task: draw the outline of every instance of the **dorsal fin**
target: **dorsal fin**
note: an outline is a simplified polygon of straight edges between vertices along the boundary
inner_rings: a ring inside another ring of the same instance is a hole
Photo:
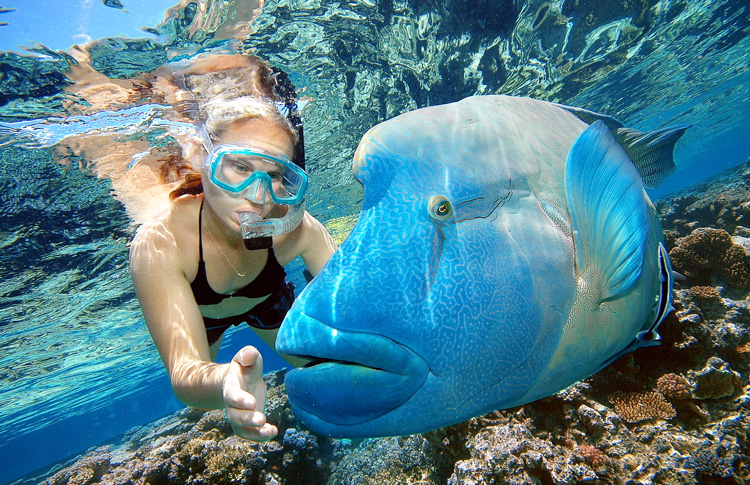
[[[591,125],[597,121],[604,122],[617,141],[621,145],[635,165],[646,187],[653,188],[661,184],[675,169],[673,154],[675,143],[691,125],[683,124],[652,131],[643,131],[627,128],[616,118],[580,108],[557,104],[561,108],[573,114],[582,121]]]
[[[628,128],[620,128],[615,133],[615,138],[624,148],[640,173],[646,187],[653,188],[661,184],[675,169],[675,165],[673,155],[675,143],[690,126],[684,124],[646,132]]]
[[[599,302],[612,299],[628,289],[641,274],[644,258],[644,243],[650,227],[648,218],[646,197],[640,177],[633,163],[602,121],[596,121],[581,134],[573,144],[567,158],[565,174],[565,189],[573,227],[576,247],[576,264],[579,275],[587,274],[593,267],[603,278]]]

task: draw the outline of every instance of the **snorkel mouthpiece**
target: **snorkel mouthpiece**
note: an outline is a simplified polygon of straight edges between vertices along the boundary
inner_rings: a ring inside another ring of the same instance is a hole
[[[272,236],[264,233],[266,232],[262,217],[258,214],[254,213],[241,213],[241,231],[246,249],[250,250],[265,249],[272,246]]]
[[[304,214],[305,203],[304,202],[290,206],[285,216],[278,218],[263,219],[259,214],[251,212],[242,212],[240,215],[240,223],[242,236],[246,247],[249,250],[270,248],[272,245],[272,237],[290,232],[297,227],[300,223]]]

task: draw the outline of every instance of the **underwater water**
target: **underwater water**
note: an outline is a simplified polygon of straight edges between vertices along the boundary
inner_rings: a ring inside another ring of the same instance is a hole
[[[269,1],[259,6],[248,2],[168,2],[146,16],[144,2],[121,0],[69,6],[3,2],[0,31],[4,52],[0,53],[0,248],[0,456],[3,460],[0,482],[10,482],[183,407],[172,395],[168,380],[145,327],[129,277],[127,259],[133,224],[122,203],[112,196],[113,182],[92,164],[93,148],[79,141],[100,134],[116,148],[144,138],[152,147],[171,143],[155,102],[135,98],[102,100],[100,107],[80,103],[81,91],[71,92],[76,67],[88,65],[105,80],[120,81],[163,65],[170,56],[234,39],[285,71],[307,99],[304,115],[311,186],[307,209],[342,238],[360,209],[361,192],[350,171],[351,157],[363,133],[373,125],[411,109],[459,100],[470,95],[513,94],[582,107],[616,117],[626,125],[645,130],[681,123],[693,124],[676,148],[677,172],[650,195],[656,200],[746,161],[750,153],[750,7],[745,0],[708,1],[651,0],[467,1]],[[226,338],[220,358],[226,360],[247,341],[258,343],[249,330],[237,328]],[[81,32],[77,20],[99,15],[109,20],[87,24],[112,30]],[[268,372],[284,365],[268,348],[263,352]],[[123,19],[150,28],[124,36]],[[299,289],[305,285],[297,264],[289,270]],[[87,35],[92,42],[82,49],[70,50]],[[49,23],[57,14],[71,21]]]

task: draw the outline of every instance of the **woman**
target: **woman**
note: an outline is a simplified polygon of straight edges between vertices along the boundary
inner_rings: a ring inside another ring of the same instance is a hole
[[[299,255],[313,276],[319,272],[336,248],[324,226],[303,209],[307,177],[301,167],[301,130],[297,129],[298,118],[284,115],[278,107],[283,103],[273,70],[256,58],[240,56],[212,56],[189,62],[188,66],[174,73],[173,78],[184,98],[183,104],[198,122],[199,135],[183,146],[183,160],[192,167],[202,167],[199,174],[189,174],[184,183],[173,192],[169,212],[159,220],[140,228],[132,245],[130,258],[133,282],[148,327],[170,377],[175,394],[186,405],[206,409],[222,409],[238,436],[259,441],[271,439],[279,432],[264,416],[266,391],[262,376],[262,358],[256,348],[244,346],[227,365],[214,363],[224,329],[246,321],[263,340],[273,347],[279,325],[294,298],[291,285],[286,282],[283,266]]]

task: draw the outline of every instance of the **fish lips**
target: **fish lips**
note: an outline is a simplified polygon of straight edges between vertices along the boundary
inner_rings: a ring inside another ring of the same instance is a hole
[[[382,335],[370,333],[336,329],[293,308],[288,313],[277,337],[276,348],[279,353],[314,359],[308,366],[292,370],[286,374],[285,384],[289,400],[294,412],[314,431],[332,435],[329,428],[364,424],[388,413],[405,403],[423,384],[427,378],[429,368],[425,361],[409,349]]]

